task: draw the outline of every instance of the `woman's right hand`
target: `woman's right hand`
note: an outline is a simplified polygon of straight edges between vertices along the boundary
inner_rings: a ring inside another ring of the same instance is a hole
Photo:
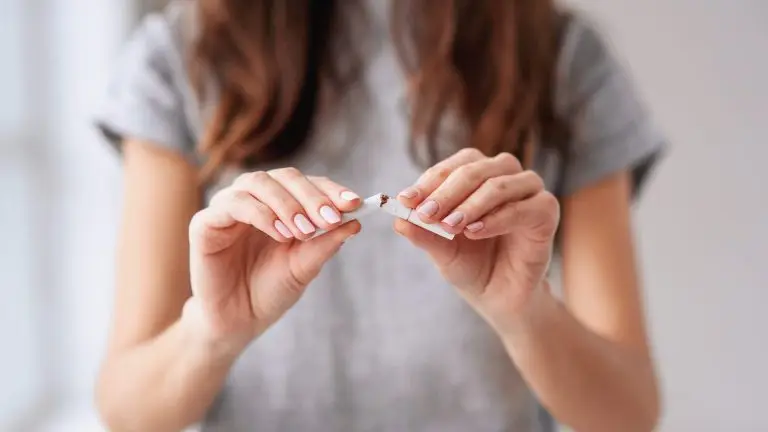
[[[323,266],[338,250],[345,241],[360,230],[359,222],[353,221],[340,225],[340,213],[356,209],[361,203],[359,196],[326,178],[308,177],[295,168],[285,168],[266,172],[254,172],[241,175],[232,185],[216,194],[208,207],[196,214],[190,222],[190,276],[192,296],[185,306],[184,316],[194,320],[214,341],[239,342],[240,347],[265,330],[297,302],[306,287],[318,274]],[[330,230],[325,234],[312,238],[318,229]]]

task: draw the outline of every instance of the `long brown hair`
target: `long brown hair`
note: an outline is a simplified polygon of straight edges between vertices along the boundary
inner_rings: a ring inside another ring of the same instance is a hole
[[[563,154],[565,129],[554,113],[552,90],[563,18],[551,0],[395,0],[391,30],[408,79],[408,93],[411,110],[411,136],[414,155],[425,149],[430,163],[438,158],[438,133],[445,114],[453,111],[469,126],[470,136],[461,146],[473,146],[490,155],[505,151],[514,153],[529,166],[534,145],[553,145]],[[307,139],[318,103],[320,83],[325,77],[341,89],[355,78],[356,67],[341,68],[338,60],[354,48],[342,9],[356,4],[351,0],[199,0],[200,31],[192,59],[191,76],[201,94],[203,74],[212,75],[220,89],[218,105],[200,144],[200,150],[208,159],[200,175],[209,180],[222,165],[274,160],[295,153]]]

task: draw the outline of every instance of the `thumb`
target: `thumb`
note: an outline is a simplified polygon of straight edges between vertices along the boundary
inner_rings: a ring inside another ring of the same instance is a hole
[[[457,242],[445,239],[440,236],[407,221],[400,219],[396,219],[394,226],[394,230],[399,234],[408,239],[411,243],[427,252],[438,266],[447,265],[455,256],[456,252]]]
[[[319,273],[323,266],[340,248],[346,240],[358,233],[361,229],[361,225],[357,220],[353,220],[310,240],[300,243],[295,246],[295,253],[291,254],[290,268],[296,280],[305,285],[309,284]]]

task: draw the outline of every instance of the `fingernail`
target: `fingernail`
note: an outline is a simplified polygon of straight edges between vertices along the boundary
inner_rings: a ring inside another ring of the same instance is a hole
[[[333,209],[329,206],[325,205],[320,208],[319,213],[322,218],[328,223],[333,224],[340,222],[341,219],[339,214]]]
[[[418,208],[418,212],[423,216],[430,217],[437,213],[438,209],[438,202],[431,200],[424,203]]]
[[[484,227],[484,223],[482,221],[478,221],[468,225],[466,228],[468,232],[475,232],[479,231]]]
[[[454,212],[445,218],[444,218],[442,222],[450,226],[455,226],[459,224],[464,218],[464,214],[461,212]]]
[[[399,193],[398,196],[408,199],[414,198],[418,195],[418,191],[416,189],[412,188],[407,188]]]
[[[358,195],[353,192],[349,191],[345,191],[340,194],[341,198],[346,201],[354,201],[360,199]]]
[[[289,239],[294,237],[292,233],[284,223],[279,220],[276,220],[274,224],[275,227],[278,232],[284,237]]]
[[[315,227],[312,224],[307,218],[307,217],[302,214],[297,214],[294,218],[294,222],[301,232],[305,234],[311,234],[315,231]]]

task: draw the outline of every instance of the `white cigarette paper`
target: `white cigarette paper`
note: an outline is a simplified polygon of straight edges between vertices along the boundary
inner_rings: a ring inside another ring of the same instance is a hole
[[[382,202],[382,194],[376,194],[364,200],[359,208],[353,211],[341,214],[341,225],[356,219],[359,219],[376,211],[380,211]],[[327,232],[327,230],[319,229],[310,238],[314,238]]]
[[[454,239],[454,234],[450,233],[443,229],[439,223],[431,224],[423,222],[413,210],[406,207],[395,199],[391,198],[387,195],[380,193],[365,199],[359,208],[354,211],[341,214],[341,224],[357,219],[377,211],[383,211],[393,216],[400,218],[449,240]],[[313,238],[328,232],[326,230],[319,229],[310,237]]]
[[[449,240],[454,239],[454,234],[447,231],[438,223],[430,224],[422,221],[413,209],[410,209],[406,207],[398,201],[385,195],[382,195],[382,203],[381,208],[386,212],[397,217],[408,221],[413,224],[425,229]]]

